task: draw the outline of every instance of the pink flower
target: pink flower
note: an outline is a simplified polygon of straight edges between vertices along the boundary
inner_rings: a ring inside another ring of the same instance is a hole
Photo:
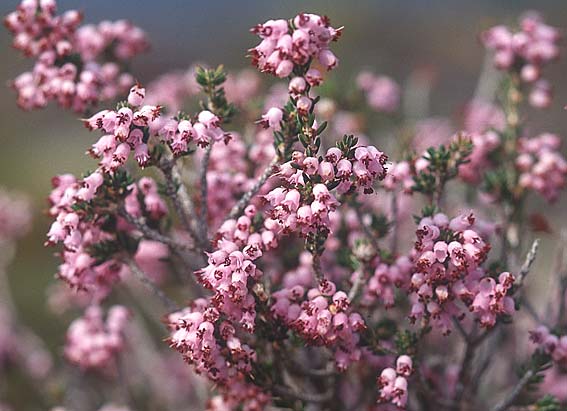
[[[539,108],[545,108],[549,106],[551,101],[551,91],[547,81],[540,79],[542,70],[544,66],[556,60],[559,54],[559,41],[560,37],[559,30],[546,24],[540,16],[532,13],[523,16],[520,20],[520,29],[515,32],[504,26],[496,26],[482,33],[481,38],[486,48],[494,51],[494,65],[501,70],[520,70],[520,79],[526,83],[536,82],[530,93],[529,103],[533,106]]]
[[[271,107],[266,113],[262,115],[262,120],[261,124],[274,130],[274,131],[278,131],[282,128],[280,124],[282,120],[283,116],[283,111],[276,107]]]
[[[128,103],[132,106],[136,107],[141,106],[145,97],[145,89],[140,86],[141,85],[135,84],[130,90],[130,92],[128,96]]]
[[[124,329],[130,315],[127,309],[121,306],[113,306],[109,311],[105,322],[100,306],[91,306],[86,309],[84,316],[74,321],[70,326],[67,332],[65,350],[65,358],[82,369],[94,369],[115,371],[117,356],[124,348]]]

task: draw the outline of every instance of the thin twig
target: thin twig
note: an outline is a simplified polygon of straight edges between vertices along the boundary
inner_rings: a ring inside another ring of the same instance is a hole
[[[567,290],[567,265],[565,259],[565,252],[567,248],[567,230],[562,230],[560,234],[560,239],[557,252],[556,259],[554,266],[554,273],[557,283],[557,287],[559,306],[557,313],[556,324],[559,327],[563,326],[566,318]],[[557,300],[552,297],[549,301],[547,309],[548,314],[551,315],[556,311],[555,305]]]
[[[200,175],[201,193],[199,220],[198,222],[199,226],[199,235],[204,239],[208,239],[208,185],[207,176],[208,166],[213,146],[213,142],[211,141],[205,150],[201,165]]]
[[[471,392],[473,395],[477,392],[479,384],[480,384],[482,375],[486,372],[490,365],[492,365],[493,361],[492,355],[495,351],[502,339],[502,331],[498,328],[488,347],[484,347],[484,354],[482,359],[478,361],[479,365],[477,365],[476,370],[473,375],[471,379],[472,387]]]
[[[476,337],[472,339],[467,343],[464,357],[461,366],[461,370],[459,375],[457,391],[455,398],[456,406],[458,406],[463,398],[465,387],[470,383],[467,373],[474,356],[476,349],[485,339],[501,326],[501,321],[498,321],[493,327],[488,329]],[[536,256],[539,243],[539,239],[535,239],[527,255],[524,262],[516,279],[516,286],[515,293],[518,293],[522,286],[525,279],[528,274]],[[466,379],[468,381],[462,381]]]
[[[273,168],[277,165],[279,161],[279,157],[275,156],[261,174],[256,181],[250,190],[244,194],[236,204],[232,208],[228,216],[229,219],[233,219],[241,215],[243,211],[249,203],[253,196],[257,194],[264,184],[273,174]]]
[[[536,257],[540,239],[535,239],[532,244],[530,250],[526,256],[525,260],[521,268],[515,283],[518,288],[522,286],[524,281],[530,270],[530,268],[534,261]]]
[[[143,218],[136,218],[122,209],[120,211],[120,215],[125,218],[127,222],[131,224],[138,230],[142,233],[145,238],[159,242],[160,242],[168,246],[173,250],[177,252],[181,252],[194,251],[194,249],[183,244],[177,242],[171,238],[162,234],[156,230],[153,229],[146,224]]]
[[[184,228],[193,238],[198,248],[202,249],[206,248],[207,241],[201,238],[194,226],[192,217],[196,216],[195,207],[192,200],[188,194],[186,186],[183,184],[180,173],[174,161],[170,159],[161,162],[159,166],[164,176],[167,190],[182,224]]]
[[[297,372],[302,375],[305,375],[310,377],[319,378],[325,378],[337,374],[337,371],[333,368],[314,369],[306,367],[305,365],[298,361],[293,359],[289,361],[290,369]]]
[[[373,247],[375,252],[379,252],[380,248],[378,243],[375,237],[363,220],[363,216],[359,206],[355,204],[353,208],[355,211],[359,224],[368,240],[370,241]]]
[[[417,379],[417,383],[419,387],[422,391],[426,398],[428,403],[444,408],[451,409],[455,407],[455,404],[452,400],[443,398],[436,392],[433,391],[429,385],[422,372],[418,369],[416,369]]]
[[[175,311],[180,310],[176,303],[165,294],[140,268],[133,259],[128,259],[126,262],[132,272],[139,281],[150,291],[156,296],[157,296],[164,305],[169,311]]]
[[[316,253],[315,252],[312,256],[312,265],[318,285],[320,282],[324,280],[324,275],[321,268],[320,257],[320,255]]]
[[[462,337],[465,342],[470,342],[470,338],[468,334],[464,328],[463,327],[460,321],[454,316],[452,318],[453,325],[454,323],[455,327],[459,333]]]
[[[514,387],[507,397],[497,404],[491,411],[503,411],[507,410],[521,393],[524,388],[529,382],[534,375],[534,371],[532,369],[528,369],[522,377]]]
[[[399,227],[399,214],[398,196],[396,191],[392,191],[391,196],[392,196],[391,201],[391,207],[392,219],[391,224],[392,228],[391,245],[390,249],[394,256],[397,252],[398,247]]]
[[[363,272],[361,272],[357,275],[351,288],[348,294],[348,300],[352,303],[358,295],[361,288],[366,279],[366,277],[363,269]]]
[[[470,382],[470,371],[471,365],[475,356],[476,347],[479,345],[469,339],[468,339],[465,346],[465,352],[462,359],[460,366],[459,374],[457,382],[456,391],[453,403],[454,403],[453,408],[455,410],[459,409],[461,403],[464,398],[466,389]]]

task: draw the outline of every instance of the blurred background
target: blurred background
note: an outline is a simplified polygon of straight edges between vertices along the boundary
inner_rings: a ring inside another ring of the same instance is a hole
[[[223,63],[230,70],[247,67],[246,50],[258,42],[248,28],[269,18],[290,17],[304,10],[328,15],[335,27],[345,25],[344,36],[334,49],[341,60],[340,66],[332,75],[337,79],[352,80],[361,68],[371,68],[374,72],[389,75],[403,85],[417,67],[433,72],[431,115],[453,116],[473,94],[483,59],[483,51],[477,39],[478,32],[500,22],[511,22],[524,10],[535,9],[543,13],[550,25],[567,28],[567,2],[563,0],[522,1],[518,0],[449,0],[280,1],[242,0],[238,1],[190,0],[151,1],[147,0],[111,0],[83,1],[59,0],[59,10],[78,9],[84,12],[86,22],[97,22],[104,19],[128,19],[145,29],[152,44],[151,51],[135,60],[133,71],[140,82],[146,83],[162,72],[189,67],[193,62],[206,62],[212,65]],[[19,244],[18,255],[9,272],[11,285],[23,321],[31,325],[53,350],[61,349],[65,326],[45,309],[46,286],[52,282],[56,267],[53,250],[42,247],[49,222],[44,214],[51,176],[65,172],[80,173],[94,166],[92,160],[83,154],[95,137],[82,126],[75,115],[55,107],[26,114],[16,107],[14,92],[3,86],[0,96],[0,186],[27,193],[34,206],[34,228]],[[562,109],[567,102],[567,58],[552,66],[544,75],[555,85],[555,99],[552,108],[534,116],[534,132],[547,131],[567,135],[567,113]],[[0,79],[4,85],[30,64],[10,47],[10,36],[6,30],[0,30]],[[567,217],[566,203],[564,198],[551,207],[536,205],[556,225]],[[552,257],[554,236],[543,237],[543,249],[539,264]],[[1,0],[0,14],[4,15],[16,7],[17,0]]]

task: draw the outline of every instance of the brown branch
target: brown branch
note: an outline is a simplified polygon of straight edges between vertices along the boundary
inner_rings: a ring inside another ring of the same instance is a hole
[[[491,411],[503,411],[507,410],[521,393],[524,388],[535,374],[533,370],[529,368],[522,377],[514,387],[507,397],[497,404]]]

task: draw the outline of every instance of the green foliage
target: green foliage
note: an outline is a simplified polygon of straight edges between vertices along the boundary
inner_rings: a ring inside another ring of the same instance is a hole
[[[544,378],[544,372],[549,369],[552,365],[551,356],[541,350],[536,350],[532,355],[530,359],[527,363],[520,367],[517,373],[520,378],[524,375],[531,370],[533,374],[529,380],[526,385],[526,390],[534,392],[538,389],[540,385]]]
[[[406,330],[396,332],[395,340],[395,344],[398,352],[403,353],[407,353],[409,356],[416,352],[416,347],[419,339],[416,333]]]
[[[321,255],[323,252],[325,243],[329,234],[328,228],[327,230],[322,228],[318,231],[313,233],[309,233],[306,237],[305,242],[305,249],[314,255]]]
[[[338,148],[342,151],[344,157],[349,158],[354,158],[354,149],[358,143],[358,138],[353,135],[344,135],[341,140],[337,141],[336,146]]]
[[[481,187],[482,190],[489,193],[494,196],[508,202],[512,202],[515,201],[514,187],[516,186],[516,182],[517,176],[514,170],[505,167],[501,167],[494,170],[487,171],[484,175],[484,178]]]
[[[315,129],[315,116],[313,112],[315,106],[319,99],[317,96],[312,102],[309,113],[303,115],[299,110],[294,111],[298,133],[297,137],[300,143],[304,146],[306,156],[315,156],[319,151],[321,144],[321,140],[319,136],[319,130],[323,131],[326,127],[326,123],[320,126]]]
[[[89,255],[95,259],[97,264],[101,264],[111,259],[115,254],[119,252],[121,248],[118,242],[113,240],[105,240],[100,242],[90,245],[87,251]]]
[[[426,195],[432,197],[439,196],[447,182],[456,177],[460,166],[468,162],[473,146],[471,140],[461,135],[448,145],[441,145],[437,148],[433,147],[428,148],[426,152],[422,157],[428,161],[428,167],[414,176],[414,183],[412,190]]]
[[[556,398],[551,395],[545,395],[545,396],[538,400],[535,404],[535,410],[538,411],[559,411],[561,410],[561,406],[559,402]]]
[[[422,218],[428,217],[432,217],[439,212],[440,212],[440,209],[434,204],[429,204],[425,206],[424,206],[421,212],[421,215],[413,215],[414,223],[419,224]]]
[[[357,269],[359,264],[356,259],[353,255],[350,248],[346,247],[340,247],[336,252],[336,256],[337,262],[340,266],[345,267],[353,271]]]
[[[197,82],[201,87],[203,92],[207,95],[208,99],[207,104],[201,103],[202,110],[209,110],[219,117],[224,123],[229,123],[236,113],[236,109],[234,105],[228,102],[226,98],[224,89],[222,86],[226,79],[226,73],[222,64],[215,69],[210,69],[201,67],[197,67],[195,77]]]

